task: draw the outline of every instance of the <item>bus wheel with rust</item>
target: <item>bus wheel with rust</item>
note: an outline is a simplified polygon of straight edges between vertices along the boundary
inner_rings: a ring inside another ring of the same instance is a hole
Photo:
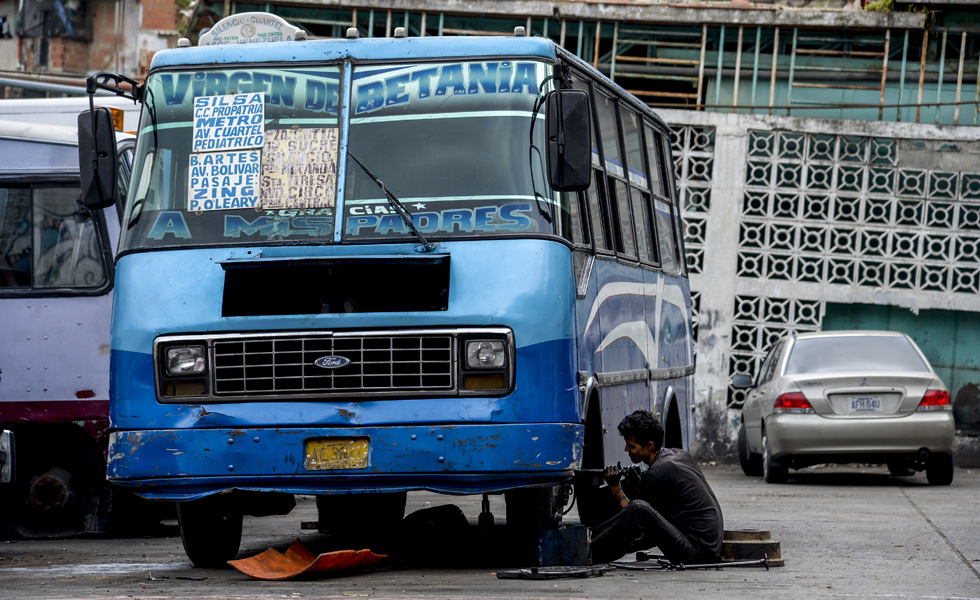
[[[221,568],[227,566],[227,561],[234,559],[238,552],[242,537],[243,515],[218,498],[206,498],[199,500],[178,503],[177,512],[181,539],[186,555],[197,568]]]
[[[100,456],[82,446],[71,453],[55,452],[41,444],[28,442],[18,448],[16,471],[17,479],[4,512],[10,529],[20,537],[34,539],[69,537],[86,531],[86,518],[97,516],[104,483],[105,471]],[[87,527],[94,530],[99,529],[97,521]]]

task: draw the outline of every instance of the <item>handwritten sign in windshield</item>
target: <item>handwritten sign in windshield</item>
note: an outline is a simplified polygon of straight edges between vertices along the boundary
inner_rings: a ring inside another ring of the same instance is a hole
[[[256,148],[261,148],[264,143],[264,92],[242,94],[213,96],[197,96],[194,101],[193,152],[212,151],[221,151]]]
[[[268,132],[266,145],[263,150],[261,197],[262,209],[295,209],[326,208],[334,206],[337,184],[337,167],[339,140],[339,130],[335,128],[294,128],[288,129],[273,129]]]

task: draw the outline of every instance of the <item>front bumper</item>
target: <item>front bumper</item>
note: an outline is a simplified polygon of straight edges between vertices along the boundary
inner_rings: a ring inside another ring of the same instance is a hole
[[[872,418],[829,418],[814,414],[772,414],[766,418],[765,424],[774,459],[780,459],[787,456],[812,455],[866,455],[911,454],[923,448],[933,452],[951,453],[955,434],[954,420],[951,412],[945,411],[919,412],[900,417]]]
[[[483,493],[542,483],[553,483],[568,478],[579,465],[584,429],[581,424],[551,423],[539,424],[408,426],[322,428],[239,428],[122,431],[110,434],[108,477],[112,483],[127,487],[142,497],[176,500],[189,500],[232,489],[240,489],[305,494],[386,492],[425,490],[454,494]],[[367,468],[312,471],[306,469],[304,444],[306,439],[364,437],[371,439]]]

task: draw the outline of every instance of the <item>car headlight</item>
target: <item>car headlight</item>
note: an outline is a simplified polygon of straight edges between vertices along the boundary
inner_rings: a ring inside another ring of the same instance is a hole
[[[499,369],[506,365],[507,359],[504,340],[473,340],[466,343],[466,362],[467,368],[474,369]]]
[[[165,364],[167,375],[172,376],[199,375],[205,372],[206,366],[206,351],[204,345],[196,345],[192,346],[176,346],[167,348],[165,352]]]

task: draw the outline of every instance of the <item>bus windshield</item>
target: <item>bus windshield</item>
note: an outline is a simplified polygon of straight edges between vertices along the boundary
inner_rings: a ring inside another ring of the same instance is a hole
[[[351,72],[350,107],[343,107],[342,65],[306,65],[277,68],[264,67],[154,73],[148,79],[131,198],[127,206],[121,250],[217,245],[333,243],[337,203],[344,201],[343,241],[409,241],[416,237],[394,209],[382,188],[354,160],[340,154],[343,127],[349,124],[349,152],[375,174],[412,214],[415,225],[430,240],[522,234],[558,234],[557,196],[547,185],[545,157],[545,129],[541,100],[549,90],[550,67],[538,61],[498,61],[355,65]],[[337,167],[346,164],[344,178]]]
[[[427,237],[437,238],[508,233],[555,233],[544,162],[545,130],[539,100],[544,94],[545,65],[536,62],[425,63],[424,64],[354,68],[354,89],[350,125],[350,152],[374,172],[413,214],[418,226]],[[382,189],[353,161],[347,162],[345,239],[381,239],[411,233],[387,203]]]

